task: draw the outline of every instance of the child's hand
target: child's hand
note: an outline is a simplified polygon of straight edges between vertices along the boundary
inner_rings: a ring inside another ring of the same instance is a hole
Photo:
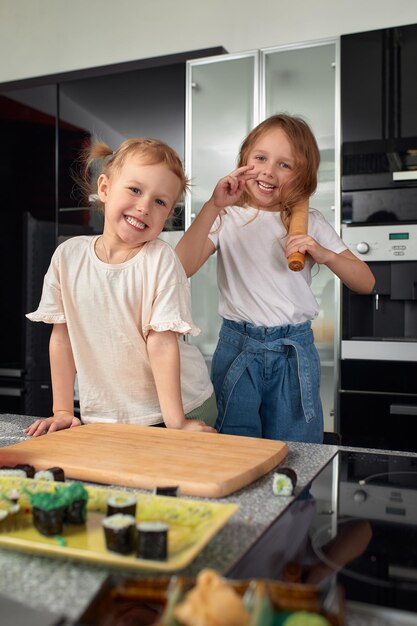
[[[36,420],[32,425],[24,430],[25,434],[35,437],[52,432],[81,425],[80,419],[69,413],[63,411],[58,414],[48,418]]]
[[[238,200],[241,195],[248,180],[257,178],[258,174],[253,171],[254,165],[249,166],[242,166],[220,180],[217,184],[212,195],[212,201],[219,210],[227,206],[232,205]]]
[[[184,424],[181,428],[181,430],[193,431],[204,432],[210,432],[217,433],[216,429],[207,425],[202,421],[190,419],[186,419]]]
[[[290,235],[287,240],[285,253],[288,258],[293,253],[298,252],[310,255],[317,264],[325,264],[329,262],[334,255],[334,253],[321,245],[309,235]]]

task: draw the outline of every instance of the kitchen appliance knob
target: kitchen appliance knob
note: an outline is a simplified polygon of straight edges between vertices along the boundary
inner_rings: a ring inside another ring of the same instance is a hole
[[[354,501],[358,503],[361,503],[366,501],[367,497],[367,493],[363,490],[358,490],[354,492],[353,497]]]
[[[364,242],[361,242],[356,245],[356,247],[357,251],[361,254],[365,254],[369,251],[370,247],[368,243]]]

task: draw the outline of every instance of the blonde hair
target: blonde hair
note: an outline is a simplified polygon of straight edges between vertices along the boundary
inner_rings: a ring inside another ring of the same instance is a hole
[[[189,188],[189,181],[185,174],[182,163],[176,151],[165,143],[151,138],[132,138],[124,141],[114,153],[107,144],[97,141],[84,150],[83,157],[84,165],[84,174],[80,182],[81,186],[88,196],[97,192],[96,184],[100,175],[104,174],[110,179],[114,173],[120,172],[127,159],[132,156],[139,157],[148,165],[164,163],[171,172],[176,175],[180,183],[180,189],[176,201],[180,200]],[[97,198],[96,203],[99,208],[103,210],[103,203]]]
[[[279,128],[285,133],[291,145],[294,155],[295,165],[292,176],[281,188],[282,220],[288,231],[293,207],[313,194],[317,186],[317,173],[320,162],[320,154],[316,140],[309,126],[301,117],[284,114],[276,114],[266,119],[252,130],[241,145],[238,162],[238,167],[246,165],[251,151],[259,139],[269,131]],[[250,195],[245,189],[237,203],[240,206],[245,206],[251,203]]]

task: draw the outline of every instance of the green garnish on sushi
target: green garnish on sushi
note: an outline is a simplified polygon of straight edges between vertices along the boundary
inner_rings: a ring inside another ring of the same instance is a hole
[[[276,495],[288,496],[293,495],[294,489],[296,485],[297,478],[296,474],[294,470],[290,468],[279,468],[279,471],[275,472],[273,476],[273,486],[272,484],[273,493]]]

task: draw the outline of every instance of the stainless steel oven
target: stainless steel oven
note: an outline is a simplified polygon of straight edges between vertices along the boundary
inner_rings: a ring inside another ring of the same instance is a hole
[[[393,224],[372,226],[343,226],[342,231],[343,239],[351,251],[369,264],[376,278],[375,290],[369,295],[356,294],[344,287],[342,295],[342,317],[340,382],[336,415],[336,427],[342,437],[343,444],[376,448],[417,451],[417,442],[409,435],[417,422],[417,224]]]

